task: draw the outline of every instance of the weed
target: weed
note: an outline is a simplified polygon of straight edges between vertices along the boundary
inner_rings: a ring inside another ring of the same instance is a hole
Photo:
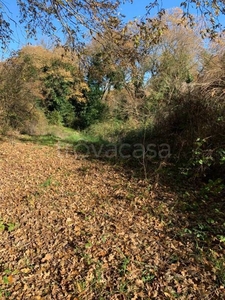
[[[77,289],[79,293],[80,294],[84,292],[86,290],[87,286],[85,281],[77,281],[75,284]]]
[[[127,266],[129,265],[130,261],[131,260],[127,257],[124,257],[124,258],[121,264],[120,270],[120,274],[122,275],[126,274],[127,270]]]
[[[222,193],[225,188],[225,186],[222,179],[220,178],[215,179],[217,180],[209,180],[207,184],[205,184],[203,188],[202,188],[200,192],[204,198],[208,199],[210,195],[215,196],[216,196]]]
[[[47,178],[41,185],[41,186],[47,188],[45,187],[49,187],[52,183],[52,180],[51,176]]]
[[[10,291],[7,291],[8,286],[12,285],[14,281],[14,275],[18,274],[19,271],[17,270],[5,269],[2,273],[2,278],[3,288],[0,288],[0,295],[1,299],[8,299],[6,298],[10,297],[11,293]]]
[[[170,257],[169,262],[170,263],[172,264],[175,263],[179,261],[179,257],[175,254],[174,254]]]
[[[92,247],[92,243],[91,242],[87,242],[85,245],[86,250],[87,248],[91,248]]]
[[[90,254],[84,254],[83,257],[88,266],[90,266],[92,263],[93,262],[92,257]]]
[[[213,270],[217,278],[218,283],[221,287],[221,285],[225,287],[225,261],[224,257],[219,257],[219,256],[216,251],[210,250],[210,258],[214,265]]]
[[[221,235],[217,237],[219,238],[217,239],[219,239],[220,243],[224,243],[225,245],[225,236]]]
[[[6,231],[10,232],[14,230],[16,228],[16,224],[12,222],[9,222],[7,223],[2,220],[0,220],[0,231]]]
[[[150,283],[154,280],[155,276],[152,272],[147,270],[143,270],[142,275],[142,279],[143,283]]]

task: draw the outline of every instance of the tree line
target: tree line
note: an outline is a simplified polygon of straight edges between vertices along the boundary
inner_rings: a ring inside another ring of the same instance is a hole
[[[155,137],[171,144],[174,162],[180,162],[182,172],[210,178],[222,178],[225,170],[225,152],[224,148],[225,122],[225,106],[224,102],[225,80],[225,66],[224,35],[216,24],[214,19],[219,13],[223,13],[224,5],[219,5],[219,0],[207,5],[205,1],[183,1],[183,8],[188,9],[188,4],[194,3],[202,10],[203,16],[206,12],[213,17],[211,21],[214,25],[209,28],[202,17],[188,19],[184,10],[161,11],[159,17],[132,21],[124,24],[120,18],[109,13],[116,10],[120,1],[92,1],[81,7],[76,7],[78,14],[74,21],[77,26],[80,21],[79,17],[82,13],[86,17],[85,9],[93,9],[93,17],[98,24],[93,25],[90,42],[82,45],[73,40],[75,47],[70,44],[71,40],[64,46],[53,46],[49,49],[42,46],[26,46],[0,64],[0,121],[2,133],[9,128],[16,129],[23,133],[35,134],[39,125],[45,123],[61,125],[78,129],[84,129],[103,121],[128,123],[132,120],[136,127],[130,130],[141,128],[149,132],[149,139]],[[48,18],[53,16],[60,17],[62,22],[67,12],[73,18],[76,1],[52,1],[47,10],[45,1],[19,1],[25,14],[33,14],[43,10]],[[203,40],[201,36],[209,31],[211,39]],[[108,14],[102,24],[101,13],[106,10]],[[35,24],[27,22],[30,29]],[[80,6],[87,2],[79,1]],[[72,34],[70,26],[67,33]],[[45,20],[52,26],[50,19]]]

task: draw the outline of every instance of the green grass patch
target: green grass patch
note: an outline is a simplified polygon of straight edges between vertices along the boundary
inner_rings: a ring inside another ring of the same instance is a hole
[[[59,126],[58,127],[54,126],[50,131],[51,132],[44,135],[32,135],[34,136],[26,135],[21,135],[19,138],[20,141],[25,142],[30,142],[41,145],[49,146],[53,146],[60,142],[60,145],[67,144],[75,145],[81,141],[91,143],[98,143],[100,139],[97,137],[91,135],[91,134],[84,132],[77,131],[72,129]]]

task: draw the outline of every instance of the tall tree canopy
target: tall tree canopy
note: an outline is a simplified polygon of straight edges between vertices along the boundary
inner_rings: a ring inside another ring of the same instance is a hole
[[[117,10],[122,1],[120,0],[88,0],[90,1],[82,0],[18,0],[16,1],[20,11],[20,23],[25,23],[26,31],[29,36],[35,36],[39,28],[43,33],[52,36],[58,29],[55,21],[59,21],[63,31],[66,35],[70,43],[77,45],[84,37],[84,32],[92,34],[97,31],[100,32],[107,22],[109,27],[119,15]],[[13,21],[13,16],[7,6],[7,2],[3,0],[0,0],[0,38],[4,46],[10,39],[12,32],[10,23]]]
[[[37,33],[37,29],[41,29],[44,34],[52,35],[56,30],[56,19],[61,23],[63,32],[68,36],[68,42],[74,46],[78,46],[84,37],[84,32],[91,34],[101,33],[107,28],[112,28],[117,27],[123,17],[121,14],[118,14],[118,9],[122,3],[128,2],[132,3],[134,0],[47,0],[16,0],[20,11],[20,22],[24,22],[29,36],[33,36]],[[221,30],[218,18],[219,14],[225,14],[225,5],[223,0],[186,0],[181,2],[180,5],[184,11],[184,17],[188,17],[190,23],[194,22],[190,12],[191,7],[196,8],[209,24],[202,35],[210,35],[213,37],[218,29]],[[4,0],[0,0],[0,36],[2,45],[5,46],[10,40],[12,36],[11,22],[14,21],[13,16],[7,8],[7,2]],[[159,19],[164,13],[163,5],[165,5],[165,1],[156,0],[152,1],[149,0],[149,4],[146,8],[146,15],[143,21],[148,20],[148,15],[151,11],[151,9],[157,6],[159,11],[158,15]]]

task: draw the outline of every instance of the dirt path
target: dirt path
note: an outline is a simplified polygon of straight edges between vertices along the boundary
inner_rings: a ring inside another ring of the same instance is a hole
[[[196,245],[191,240],[178,238],[177,231],[182,229],[188,221],[180,219],[180,228],[174,227],[173,218],[177,212],[173,211],[171,204],[177,197],[171,193],[161,192],[160,197],[152,198],[149,185],[137,179],[128,180],[124,172],[102,162],[79,159],[75,156],[61,153],[55,148],[26,143],[5,141],[0,143],[0,299],[120,299],[225,299],[224,288],[219,284],[211,263],[204,258],[201,262],[196,255]]]

